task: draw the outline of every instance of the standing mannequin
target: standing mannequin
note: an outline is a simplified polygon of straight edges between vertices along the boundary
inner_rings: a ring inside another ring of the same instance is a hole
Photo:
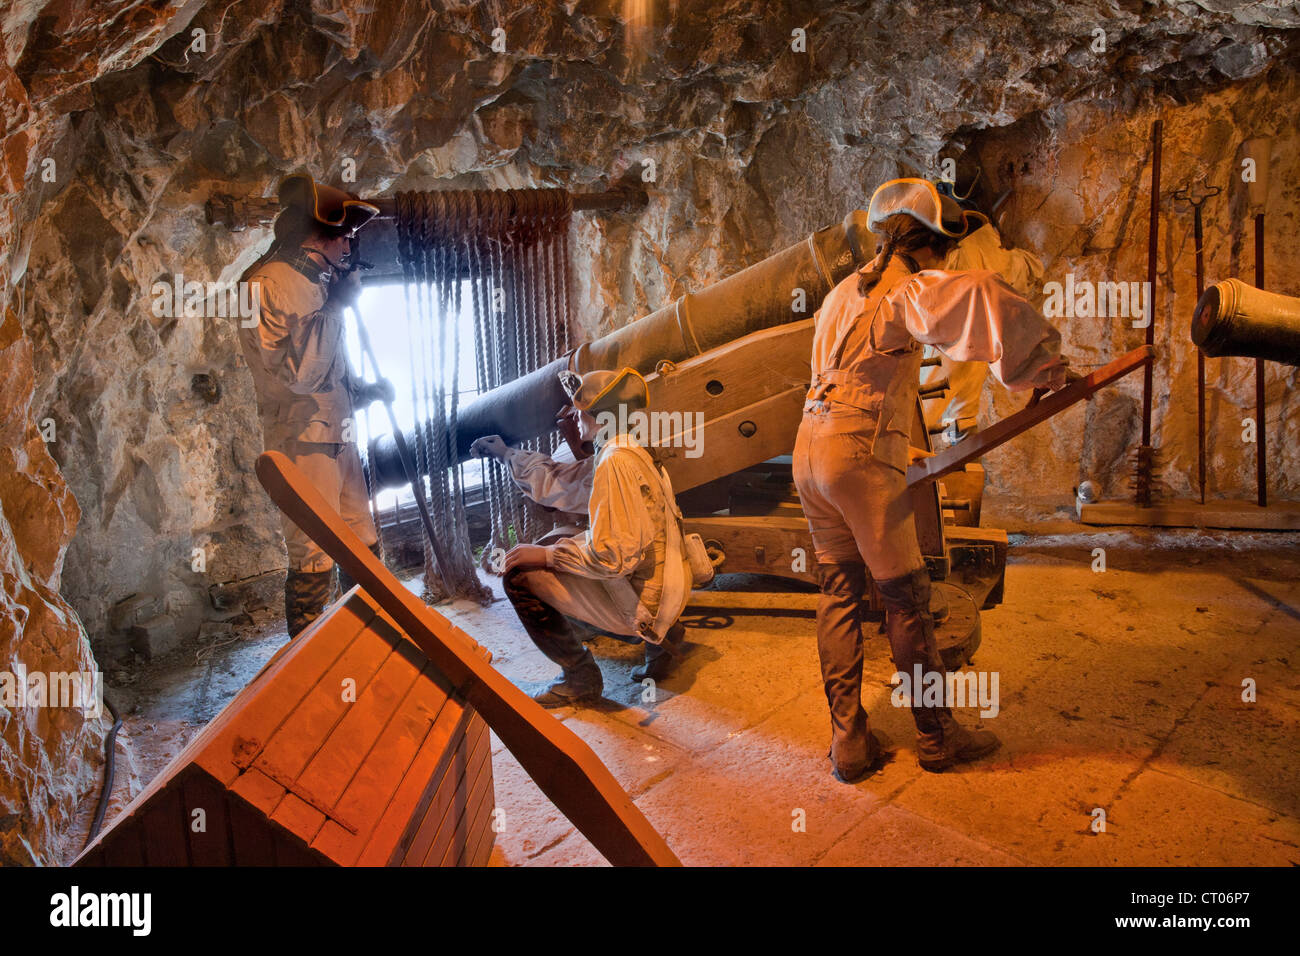
[[[881,752],[861,702],[863,614],[868,598],[868,569],[886,609],[886,627],[896,669],[911,676],[915,664],[943,675],[930,609],[930,578],[919,549],[906,477],[923,344],[935,345],[957,361],[991,361],[993,373],[1011,389],[1064,387],[1069,377],[1059,353],[1059,333],[992,271],[943,272],[937,269],[968,224],[960,208],[923,179],[901,179],[884,183],[873,195],[868,214],[869,226],[882,242],[877,259],[833,288],[816,315],[811,367],[814,375],[794,451],[794,478],[812,531],[821,590],[818,612],[818,650],[832,725],[831,757],[837,776],[849,782],[870,768]],[[934,771],[993,752],[999,744],[994,734],[961,729],[947,708],[913,702],[912,711],[918,732],[918,763]]]
[[[1024,298],[1030,299],[1040,291],[1044,269],[1040,259],[1028,251],[1005,247],[998,229],[980,213],[966,210],[970,230],[948,254],[941,267],[945,271],[992,270]],[[926,346],[925,358],[939,357],[940,365],[922,368],[920,384],[925,385],[947,379],[948,390],[945,396],[924,401],[925,422],[928,428],[946,424],[944,433],[950,443],[962,440],[975,432],[983,388],[988,376],[988,364],[983,362],[955,360],[932,346]]]
[[[378,555],[378,538],[369,508],[369,499],[355,438],[354,410],[381,398],[393,399],[392,385],[385,380],[367,385],[352,373],[346,355],[343,312],[360,294],[360,273],[348,270],[352,239],[379,209],[299,173],[284,180],[278,193],[283,210],[275,222],[276,243],[241,279],[257,286],[257,324],[239,331],[241,348],[254,379],[262,422],[265,449],[284,452],[365,544]],[[282,518],[289,564],[285,590],[286,621],[291,639],[318,617],[330,600],[335,563],[287,517]]]

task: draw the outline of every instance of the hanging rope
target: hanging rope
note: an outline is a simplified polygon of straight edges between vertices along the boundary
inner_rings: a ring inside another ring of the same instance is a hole
[[[400,192],[396,198],[397,247],[405,281],[413,402],[418,418],[413,453],[427,493],[438,542],[425,541],[426,601],[464,595],[485,603],[491,597],[476,576],[466,508],[466,471],[455,454],[462,365],[473,368],[478,392],[491,390],[552,361],[567,351],[569,339],[568,228],[572,213],[572,198],[562,190]],[[482,493],[489,510],[490,539],[482,560],[488,566],[494,551],[536,539],[554,524],[548,513],[518,493],[501,463],[489,460],[482,469]],[[554,451],[553,437],[523,443],[530,450]],[[462,316],[471,323],[472,335],[462,335]]]

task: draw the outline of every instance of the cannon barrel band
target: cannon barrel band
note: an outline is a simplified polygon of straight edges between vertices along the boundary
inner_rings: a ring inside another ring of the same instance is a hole
[[[1191,339],[1210,357],[1253,357],[1300,367],[1300,298],[1260,290],[1237,279],[1227,279],[1208,288],[1197,303],[1191,326]]]

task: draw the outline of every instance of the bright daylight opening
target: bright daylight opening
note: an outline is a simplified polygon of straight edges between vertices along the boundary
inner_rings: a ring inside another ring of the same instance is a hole
[[[423,369],[413,369],[413,360],[419,355],[419,344],[423,339],[408,325],[405,287],[402,283],[365,286],[357,305],[380,367],[377,373],[363,354],[355,323],[350,313],[347,322],[347,345],[352,370],[368,382],[382,376],[392,381],[396,392],[394,410],[401,429],[409,435],[417,420],[417,401],[423,409],[426,387],[431,391],[439,384],[435,381],[423,382]],[[471,284],[467,281],[462,284],[461,309],[455,320],[459,332],[458,383],[459,406],[463,407],[479,395],[476,371],[473,302]],[[360,449],[368,449],[372,438],[392,431],[384,405],[378,402],[357,414],[357,436]],[[380,491],[375,498],[378,508],[389,509],[415,500],[412,488],[404,487]],[[482,483],[482,462],[470,460],[462,466],[464,486],[469,491]],[[452,330],[448,328],[447,341],[452,342]],[[443,364],[435,362],[435,375]]]

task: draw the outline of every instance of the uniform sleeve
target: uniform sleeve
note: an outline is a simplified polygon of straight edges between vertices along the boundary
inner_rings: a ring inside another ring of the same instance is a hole
[[[967,270],[992,270],[1019,294],[1028,298],[1040,292],[1044,270],[1043,263],[1039,258],[1026,250],[1003,247],[1000,234],[993,225],[987,224],[974,231],[957,245],[944,262],[943,268],[950,271]]]
[[[513,449],[508,461],[513,480],[520,490],[538,504],[572,514],[587,514],[592,493],[596,459],[592,457],[579,461],[558,462],[542,452]]]
[[[564,539],[548,551],[548,567],[592,578],[627,577],[641,564],[648,549],[653,546],[655,526],[643,499],[640,471],[628,459],[629,453],[615,453],[603,459],[595,468],[591,501],[590,528],[584,536]]]
[[[322,391],[329,380],[335,362],[340,360],[341,315],[329,307],[305,314],[296,311],[287,291],[277,283],[264,278],[259,281],[260,320],[258,324],[258,343],[265,367],[289,389],[299,395]]]
[[[291,346],[287,317],[283,307],[284,295],[277,283],[263,276],[255,279],[258,305],[258,320],[252,331],[252,342],[264,368],[287,384],[285,370]]]
[[[988,361],[995,376],[1012,391],[1034,387],[1059,388],[1065,383],[1066,364],[1060,357],[1060,335],[1035,308],[990,270],[955,272],[928,270],[916,274],[904,289],[904,316],[909,333],[921,343],[933,345],[956,361]]]

